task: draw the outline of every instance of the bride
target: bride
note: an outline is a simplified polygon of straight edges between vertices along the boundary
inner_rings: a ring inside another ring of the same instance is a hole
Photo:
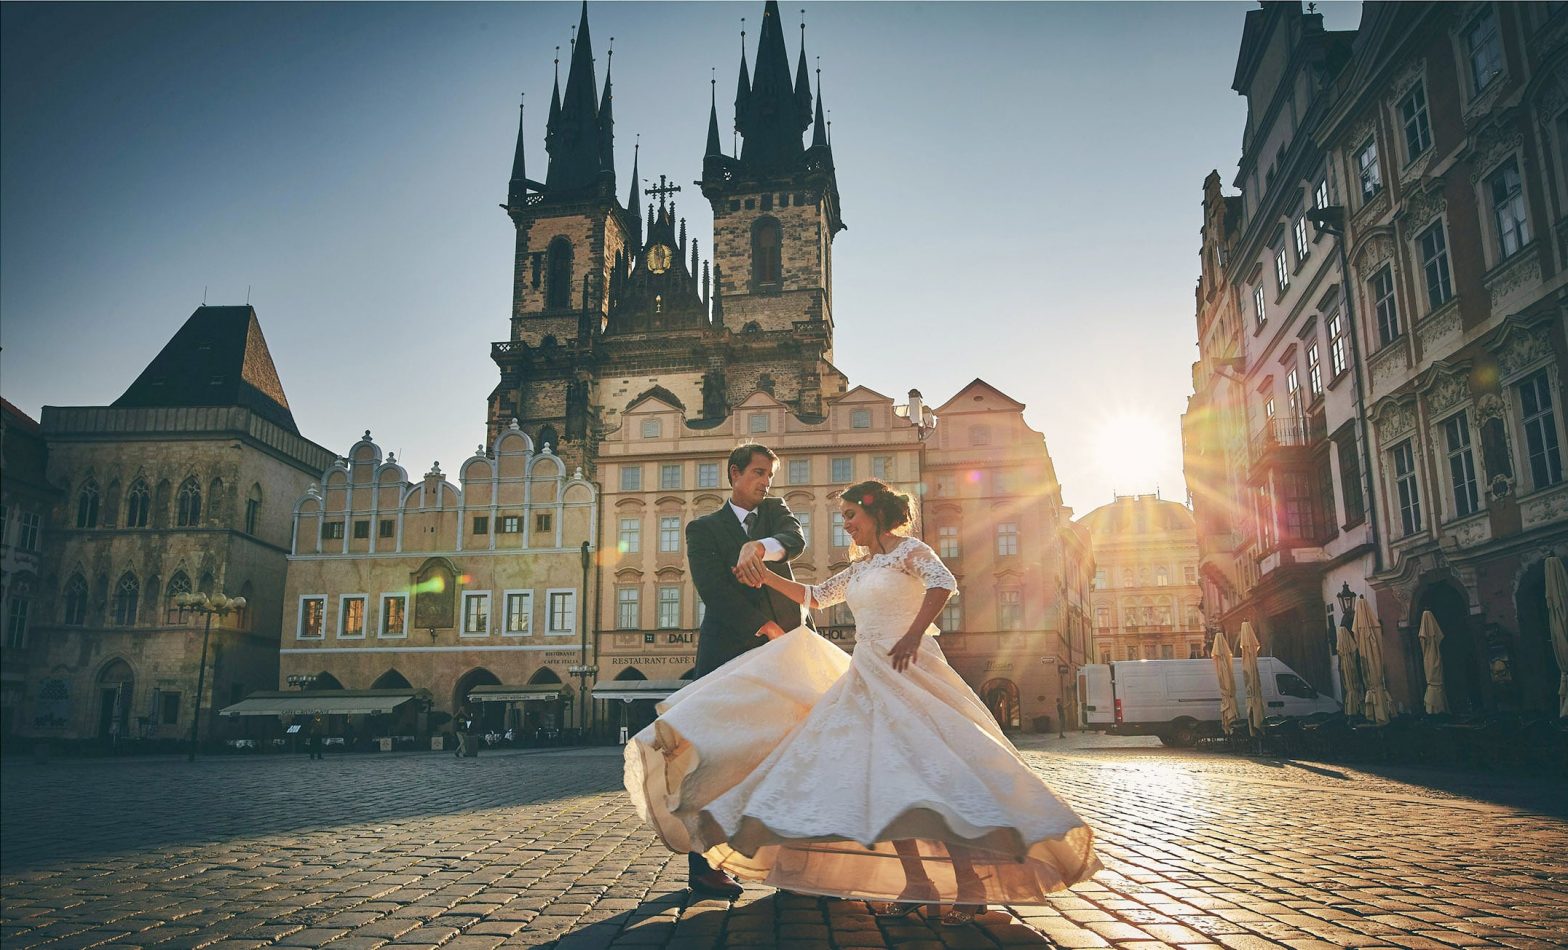
[[[841,498],[845,532],[867,554],[820,585],[806,587],[766,571],[736,575],[753,584],[764,584],[813,609],[847,602],[856,618],[856,647],[851,657],[803,626],[744,654],[668,698],[655,722],[636,736],[626,748],[626,784],[639,814],[675,852],[700,851],[713,868],[790,891],[884,902],[872,908],[882,914],[906,913],[925,903],[955,903],[945,922],[964,923],[987,903],[1039,904],[1046,894],[1084,880],[1100,869],[1089,828],[1023,761],[971,689],[945,661],[931,624],[956,589],[955,578],[927,544],[895,532],[910,522],[910,498],[872,479],[847,488]]]

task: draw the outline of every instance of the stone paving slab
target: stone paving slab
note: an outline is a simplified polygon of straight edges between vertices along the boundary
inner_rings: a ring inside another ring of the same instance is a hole
[[[962,927],[945,927],[926,909],[904,918],[875,919],[862,902],[809,898],[752,887],[736,902],[693,900],[684,888],[685,858],[667,853],[640,824],[620,788],[620,750],[570,750],[543,754],[492,753],[464,761],[431,753],[334,757],[321,762],[286,757],[8,763],[0,776],[0,941],[7,947],[418,947],[661,948],[878,948],[960,950],[1024,947],[1092,948],[1557,947],[1568,945],[1568,796],[1561,781],[1419,770],[1374,770],[1149,748],[1147,741],[1075,737],[1024,742],[1024,758],[1096,828],[1106,872],[1041,907],[997,908]]]

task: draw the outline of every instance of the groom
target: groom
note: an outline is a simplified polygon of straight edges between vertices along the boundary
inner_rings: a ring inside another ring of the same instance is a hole
[[[748,586],[760,582],[761,572],[767,569],[792,580],[789,561],[803,553],[804,541],[800,525],[783,500],[768,494],[778,461],[776,453],[759,443],[739,445],[728,457],[727,474],[732,490],[728,502],[715,511],[686,525],[685,533],[690,573],[706,610],[699,633],[696,674],[700,678],[743,653],[800,626],[805,618],[801,607],[767,587]],[[698,853],[689,854],[690,887],[696,894],[734,899],[742,893],[740,884],[724,872],[711,868]]]

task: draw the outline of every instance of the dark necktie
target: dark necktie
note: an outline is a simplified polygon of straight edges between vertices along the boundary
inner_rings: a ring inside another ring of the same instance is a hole
[[[757,514],[754,510],[746,514],[742,522],[744,530],[749,540],[754,537],[753,533],[757,519]]]

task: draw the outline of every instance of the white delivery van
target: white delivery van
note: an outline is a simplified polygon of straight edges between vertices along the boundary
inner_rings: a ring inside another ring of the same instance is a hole
[[[1079,694],[1083,702],[1082,720],[1088,728],[1119,735],[1155,735],[1166,745],[1192,746],[1205,723],[1217,728],[1220,722],[1220,696],[1217,673],[1212,659],[1133,660],[1087,665],[1079,668]],[[1278,658],[1261,656],[1258,661],[1266,716],[1305,716],[1323,712],[1340,712],[1340,703],[1318,692]],[[1247,697],[1241,658],[1233,658],[1238,718],[1245,718]]]

